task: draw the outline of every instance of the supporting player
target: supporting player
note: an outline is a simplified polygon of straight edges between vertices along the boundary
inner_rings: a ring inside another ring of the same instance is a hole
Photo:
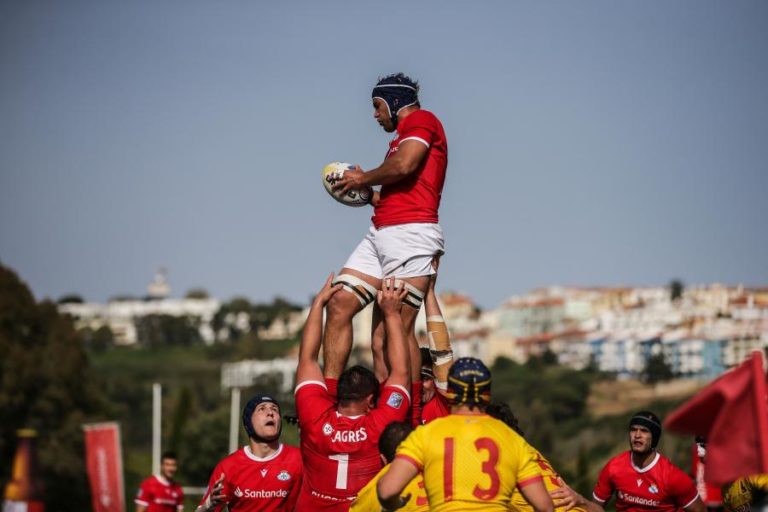
[[[544,484],[547,490],[551,492],[561,487],[564,483],[561,477],[554,469],[546,458],[533,446],[529,445],[533,453],[533,460],[539,467]],[[487,414],[503,422],[525,439],[525,435],[519,425],[518,420],[511,409],[507,404],[499,402],[495,402],[488,405],[486,409]],[[533,512],[534,508],[526,499],[519,489],[515,489],[515,491],[510,502],[514,511],[521,512]],[[586,508],[575,506],[569,509],[578,512],[586,512]],[[565,506],[556,506],[555,511],[565,511]]]
[[[298,449],[281,443],[282,423],[279,404],[272,396],[261,394],[250,399],[243,410],[242,421],[249,438],[247,445],[221,460],[214,469],[207,490],[196,512],[222,511],[225,507],[232,512],[271,511],[293,511],[297,500],[303,474],[301,455]]]
[[[183,492],[181,486],[173,479],[179,466],[176,454],[172,452],[164,452],[161,456],[160,474],[151,476],[144,480],[134,501],[136,505],[136,512],[175,512],[183,509]]]
[[[383,290],[378,292],[377,300],[383,316],[387,337],[387,358],[392,370],[381,388],[372,371],[360,366],[355,366],[344,371],[339,377],[336,397],[328,393],[318,359],[322,335],[322,318],[324,305],[342,288],[340,284],[332,285],[332,274],[313,302],[302,336],[296,380],[296,404],[299,422],[302,454],[304,465],[304,479],[296,509],[303,511],[348,511],[351,502],[368,481],[376,475],[382,466],[378,448],[379,437],[389,422],[406,420],[409,409],[410,363],[401,317],[402,302],[408,291],[404,288],[395,288],[393,279],[385,280]]]
[[[569,509],[575,505],[585,507],[591,512],[603,512],[604,505],[616,494],[616,512],[635,511],[675,511],[683,509],[689,512],[704,512],[705,508],[693,481],[684,471],[673,465],[671,461],[656,450],[662,433],[662,423],[658,416],[649,411],[641,411],[632,416],[629,423],[629,436],[630,450],[610,459],[601,471],[593,493],[593,500],[588,500],[565,485],[551,493],[556,503]]]
[[[553,512],[553,504],[542,481],[538,467],[525,440],[502,422],[485,414],[485,408],[490,401],[491,373],[481,360],[473,358],[460,358],[451,367],[448,380],[448,394],[451,405],[451,414],[416,429],[400,446],[388,472],[380,478],[377,489],[380,502],[384,510],[400,509],[408,500],[401,495],[406,485],[419,471],[423,471],[425,486],[431,510],[438,512],[460,510],[506,511],[515,488],[519,488],[537,512]]]
[[[434,272],[432,265],[434,257],[443,253],[444,245],[442,230],[438,222],[438,210],[447,167],[447,143],[442,125],[435,115],[421,108],[418,97],[419,85],[401,73],[380,79],[372,91],[374,118],[387,133],[397,132],[381,166],[365,172],[358,167],[346,172],[335,188],[343,191],[381,184],[381,191],[373,194],[372,204],[374,208],[373,225],[344,265],[336,281],[344,286],[344,293],[335,294],[327,305],[327,321],[323,346],[324,376],[335,380],[345,368],[352,345],[352,317],[373,301],[384,277],[394,277],[406,281],[408,292],[402,318],[411,353],[411,373],[415,378],[419,369],[418,347],[414,331],[415,319],[423,301],[430,277]],[[375,309],[372,330],[372,346],[375,361],[382,361],[384,352],[384,332],[381,313]],[[377,364],[375,369],[380,381],[386,379],[386,371]]]
[[[393,422],[388,425],[382,433],[378,444],[381,458],[385,465],[379,472],[360,492],[350,508],[350,512],[368,512],[373,511],[377,512],[381,509],[376,492],[377,484],[382,475],[388,471],[389,465],[394,459],[396,451],[401,442],[412,432],[413,428],[409,422]],[[402,494],[412,496],[401,510],[405,512],[427,512],[429,508],[424,486],[423,476],[420,474],[408,483]]]

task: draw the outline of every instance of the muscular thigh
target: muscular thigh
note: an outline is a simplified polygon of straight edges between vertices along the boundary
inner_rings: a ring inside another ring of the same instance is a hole
[[[413,278],[432,275],[434,271],[432,264],[434,258],[444,252],[444,246],[442,232],[438,224],[404,224],[386,227],[375,232],[374,245],[384,277],[391,276],[402,278]]]

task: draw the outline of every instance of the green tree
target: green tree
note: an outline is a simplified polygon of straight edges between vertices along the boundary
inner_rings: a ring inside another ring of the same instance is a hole
[[[6,481],[9,477],[15,441],[15,431],[22,427],[35,428],[41,434],[38,445],[42,476],[46,487],[45,501],[48,509],[66,512],[90,509],[90,497],[86,478],[82,424],[89,421],[104,421],[107,405],[98,380],[92,371],[80,338],[74,329],[70,317],[59,314],[55,305],[49,302],[36,303],[28,288],[12,270],[0,264],[0,382],[0,443],[0,481]]]
[[[673,302],[675,302],[682,298],[684,290],[684,284],[681,280],[677,279],[673,279],[669,284],[668,289],[669,289],[670,299]]]
[[[176,316],[160,314],[154,314],[141,317],[135,320],[140,342],[149,347],[174,346],[189,346],[199,344],[203,341],[199,332],[199,318],[188,316]]]
[[[208,291],[202,288],[192,288],[185,294],[185,298],[190,299],[208,299],[209,295]]]
[[[666,361],[663,354],[659,353],[650,356],[646,362],[646,364],[641,376],[643,381],[650,384],[654,384],[660,382],[668,381],[674,378],[674,374],[672,369]]]

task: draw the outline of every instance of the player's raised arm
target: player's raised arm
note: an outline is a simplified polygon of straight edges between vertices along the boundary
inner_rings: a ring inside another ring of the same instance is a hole
[[[323,309],[332,296],[342,288],[341,284],[332,285],[334,274],[331,273],[323,287],[313,300],[308,317],[305,324],[300,346],[298,367],[296,377],[297,384],[307,380],[323,381],[323,377],[318,358],[321,343],[323,328]]]
[[[402,302],[408,293],[402,281],[400,288],[395,288],[396,282],[395,278],[387,278],[382,285],[382,290],[378,292],[377,302],[381,310],[385,327],[387,340],[386,349],[386,355],[390,372],[386,382],[387,384],[404,386],[408,390],[411,382],[409,348],[408,348],[401,317]]]

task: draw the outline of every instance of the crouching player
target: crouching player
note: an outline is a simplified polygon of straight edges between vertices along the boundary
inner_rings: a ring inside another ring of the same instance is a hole
[[[382,475],[388,471],[389,465],[394,459],[396,451],[400,443],[411,433],[413,429],[409,422],[393,422],[388,425],[382,433],[378,443],[381,459],[386,465],[360,492],[350,508],[350,512],[377,512],[381,510],[376,491],[378,481]],[[420,474],[408,483],[403,493],[412,497],[401,510],[405,512],[429,512],[428,502],[424,488],[423,476]]]
[[[300,452],[297,448],[279,443],[282,426],[279,403],[270,395],[257,395],[250,399],[243,410],[243,424],[249,437],[249,444],[221,460],[214,469],[209,485],[197,512],[221,511],[225,505],[230,512],[283,511],[289,512],[294,510],[302,480],[303,472]]]
[[[407,290],[403,287],[396,290],[393,279],[384,280],[383,290],[378,292],[378,303],[383,315],[387,338],[387,356],[391,369],[388,377],[381,387],[373,372],[361,366],[354,366],[342,372],[338,380],[336,397],[328,392],[318,360],[323,329],[322,320],[323,308],[330,298],[341,288],[340,284],[332,285],[332,274],[314,300],[302,336],[296,380],[296,403],[300,432],[302,458],[304,463],[304,479],[296,509],[300,511],[347,511],[356,495],[382,468],[378,446],[379,436],[390,422],[405,420],[409,413],[410,360],[400,312]]]

